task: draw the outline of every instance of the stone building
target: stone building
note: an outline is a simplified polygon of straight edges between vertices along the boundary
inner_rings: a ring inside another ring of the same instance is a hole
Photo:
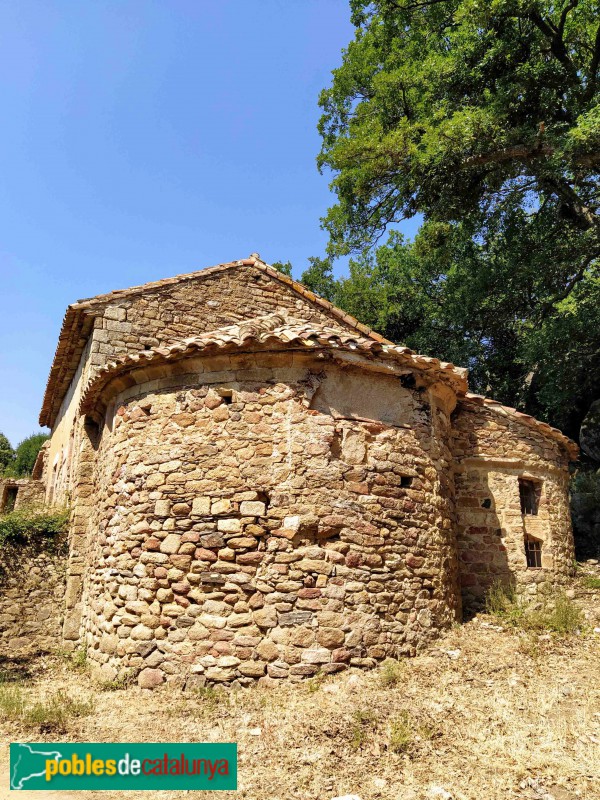
[[[63,634],[72,647],[85,644],[90,662],[107,680],[132,670],[144,687],[166,680],[248,683],[260,677],[297,679],[320,671],[335,672],[349,665],[368,667],[386,657],[413,654],[461,616],[461,607],[476,607],[493,581],[511,582],[531,595],[565,582],[571,570],[573,546],[568,507],[568,462],[576,457],[576,446],[556,430],[524,414],[468,392],[466,371],[394,344],[254,257],[74,303],[67,309],[39,420],[52,429],[43,471],[46,503],[72,507]]]

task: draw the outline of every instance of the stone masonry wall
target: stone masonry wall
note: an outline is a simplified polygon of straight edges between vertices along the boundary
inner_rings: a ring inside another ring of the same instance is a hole
[[[43,481],[33,480],[30,478],[8,478],[0,481],[0,513],[5,510],[9,490],[17,490],[16,498],[14,504],[14,510],[18,510],[28,506],[43,505],[44,501],[45,487]]]
[[[454,416],[454,452],[456,459],[455,487],[458,518],[457,537],[464,608],[477,608],[482,604],[486,592],[495,581],[513,585],[530,596],[535,596],[539,591],[548,592],[565,581],[572,572],[574,553],[569,511],[568,480],[568,456],[558,444],[512,416],[462,400]],[[537,516],[522,515],[519,492],[519,477],[533,481],[539,490],[539,506]],[[526,567],[525,536],[531,536],[542,543],[542,569]]]
[[[0,659],[5,658],[25,657],[42,651],[47,653],[59,647],[63,611],[66,557],[66,536],[55,538],[40,538],[28,543],[2,544],[0,548]]]
[[[82,389],[97,369],[116,356],[170,343],[233,323],[283,309],[307,321],[322,323],[345,330],[342,323],[280,281],[251,266],[238,266],[206,276],[199,276],[146,291],[116,296],[94,307],[93,329],[53,428],[48,459],[47,500],[60,505],[74,489],[78,456],[81,444],[82,426],[77,411]]]
[[[346,331],[342,323],[283,283],[255,267],[242,266],[205,276],[199,276],[145,292],[111,299],[104,305],[97,308],[91,347],[90,367],[86,376],[87,381],[93,368],[103,365],[115,355],[143,350],[145,346],[151,347],[170,343],[244,320],[284,310],[306,321],[323,324]]]
[[[106,680],[129,670],[139,674],[140,685],[153,686],[165,680],[251,683],[256,678],[300,678],[344,669],[348,665],[371,666],[384,657],[414,653],[459,614],[453,516],[448,417],[434,391],[405,389],[397,378],[345,369],[294,352],[190,359],[160,380],[130,388],[110,407],[95,458],[94,509],[88,525],[82,626],[90,660]]]

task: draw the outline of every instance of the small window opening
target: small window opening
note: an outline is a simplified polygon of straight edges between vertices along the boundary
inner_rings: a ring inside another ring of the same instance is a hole
[[[416,380],[414,374],[410,373],[406,373],[408,374],[400,375],[399,379],[401,386],[407,389],[414,389],[416,386]]]
[[[482,508],[486,509],[490,509],[491,508],[492,502],[490,498],[485,498],[482,502],[481,504]]]
[[[84,422],[84,428],[87,435],[93,448],[96,449],[99,443],[100,437],[100,427],[99,423],[95,421],[92,417],[86,416]]]
[[[7,487],[4,494],[3,501],[1,509],[2,513],[9,513],[14,510],[18,493],[18,487]]]
[[[528,568],[541,568],[542,564],[541,560],[542,550],[540,541],[531,537],[525,537],[525,553]]]
[[[411,487],[413,480],[414,479],[410,476],[401,476],[400,481],[400,487],[403,488],[407,488]]]
[[[538,515],[539,497],[539,486],[533,481],[519,478],[519,489],[521,512],[524,515]]]
[[[226,389],[221,389],[218,393],[222,400],[223,404],[228,405],[232,404],[233,400],[233,391]]]

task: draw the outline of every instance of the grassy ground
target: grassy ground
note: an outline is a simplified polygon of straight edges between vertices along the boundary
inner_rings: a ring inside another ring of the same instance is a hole
[[[14,682],[15,670],[6,669],[0,693],[0,797],[33,798],[35,793],[8,791],[8,741],[237,741],[239,746],[239,791],[218,796],[243,800],[325,800],[352,793],[364,800],[508,800],[599,800],[600,791],[600,569],[588,566],[575,583],[574,598],[552,622],[542,614],[527,620],[512,609],[494,608],[495,615],[483,614],[446,634],[432,650],[412,660],[387,663],[372,673],[354,672],[268,689],[182,693],[165,687],[152,693],[134,687],[98,690],[81,666],[49,657],[26,678]],[[156,792],[151,800],[169,800],[189,794],[199,798],[212,796],[210,792]],[[106,800],[107,793],[87,792],[55,795],[63,800],[75,798]],[[149,798],[150,792],[116,792],[110,798]]]

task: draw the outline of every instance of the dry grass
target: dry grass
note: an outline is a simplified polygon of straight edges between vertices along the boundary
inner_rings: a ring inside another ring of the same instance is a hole
[[[96,692],[94,715],[69,717],[66,736],[47,735],[40,738],[91,741],[237,741],[239,746],[239,792],[218,794],[224,800],[324,800],[353,793],[365,800],[433,800],[437,786],[456,800],[596,800],[600,797],[600,637],[593,629],[600,626],[600,592],[582,588],[576,602],[585,622],[583,632],[562,636],[503,623],[485,614],[449,632],[432,650],[407,662],[392,662],[371,673],[351,672],[300,684],[231,692],[208,690],[186,693],[165,687],[151,694],[134,687]],[[64,690],[81,703],[95,690],[86,674],[72,671],[63,661],[18,688],[30,708],[36,700]],[[4,742],[31,736],[18,714],[11,719],[0,718]],[[104,793],[85,792],[60,799],[105,800]],[[169,800],[184,797],[184,793],[158,791],[151,800]],[[116,793],[110,797],[145,800],[146,793]],[[7,764],[7,747],[1,748],[0,755]],[[198,792],[193,796],[211,798],[213,794]]]

